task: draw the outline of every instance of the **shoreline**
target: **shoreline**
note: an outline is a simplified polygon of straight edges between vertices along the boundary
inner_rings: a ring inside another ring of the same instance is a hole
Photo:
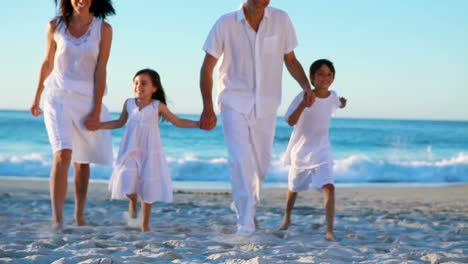
[[[372,189],[377,188],[381,189],[404,188],[416,189],[421,188],[441,188],[468,185],[468,182],[368,182],[362,183],[335,183],[335,187],[339,189],[351,189],[355,188]],[[172,181],[174,190],[203,190],[230,191],[231,189],[230,182],[222,181]],[[0,176],[0,183],[4,181],[14,181],[37,182],[49,182],[49,177],[34,177],[12,176]],[[262,189],[287,189],[287,182],[265,182],[262,187]],[[90,185],[93,184],[103,185],[107,186],[109,180],[94,179],[90,179]],[[69,184],[73,183],[73,179],[69,178]]]
[[[443,187],[381,188],[336,188],[335,234],[338,241],[331,242],[324,239],[326,226],[321,193],[312,190],[298,194],[290,228],[284,232],[278,230],[284,212],[286,188],[263,188],[262,198],[257,207],[257,218],[261,228],[249,236],[236,236],[236,215],[230,209],[231,191],[207,189],[174,188],[174,203],[153,203],[150,225],[153,231],[144,233],[128,225],[125,215],[129,203],[125,200],[110,200],[107,183],[92,182],[89,187],[87,207],[85,213],[90,225],[78,227],[73,222],[74,201],[72,184],[69,184],[64,208],[65,226],[63,233],[51,233],[50,228],[51,213],[48,181],[11,180],[0,177],[0,263],[52,263],[57,264],[88,263],[247,263],[252,264],[275,263],[388,263],[468,263],[468,184]]]

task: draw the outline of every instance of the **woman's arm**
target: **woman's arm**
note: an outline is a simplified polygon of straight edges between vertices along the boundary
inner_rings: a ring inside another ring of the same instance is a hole
[[[178,127],[185,128],[199,128],[199,122],[186,119],[182,119],[173,114],[167,107],[164,103],[160,103],[159,106],[159,113],[170,122],[174,125]]]
[[[115,129],[123,127],[126,123],[128,118],[127,105],[127,104],[128,99],[124,104],[123,109],[118,120],[114,120],[105,122],[100,122],[98,128],[99,129]]]
[[[41,66],[39,79],[34,99],[32,104],[30,108],[32,115],[38,117],[41,113],[40,104],[40,100],[42,93],[44,89],[44,84],[45,79],[49,76],[53,69],[54,65],[54,61],[56,49],[56,43],[53,36],[55,31],[56,25],[56,18],[48,23],[46,36],[47,34],[46,49],[46,54]]]
[[[85,126],[90,130],[95,130],[98,128],[100,121],[100,115],[102,107],[102,98],[103,98],[106,85],[107,65],[108,59],[110,55],[110,52],[112,40],[112,27],[107,23],[103,21],[101,32],[101,40],[96,70],[95,71],[95,79],[94,102],[94,108],[85,120]]]

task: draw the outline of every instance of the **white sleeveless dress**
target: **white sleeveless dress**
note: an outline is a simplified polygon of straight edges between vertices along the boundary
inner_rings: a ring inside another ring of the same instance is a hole
[[[172,184],[167,163],[161,141],[159,126],[159,107],[160,101],[155,100],[150,104],[140,110],[136,104],[136,98],[129,98],[126,103],[126,109],[128,113],[128,119],[125,131],[123,135],[117,159],[109,185],[113,199],[122,199],[127,194],[137,193],[145,203],[152,203],[157,201],[168,202],[172,202],[173,198],[172,188]]]
[[[94,163],[106,165],[112,165],[113,159],[111,131],[105,130],[89,131],[84,125],[84,120],[94,107],[95,72],[100,50],[102,19],[94,17],[87,31],[83,36],[76,38],[70,34],[64,22],[58,23],[53,36],[57,45],[54,60],[54,67],[51,73],[44,81],[44,85],[47,89],[47,94],[44,101],[44,119],[49,139],[53,152],[65,149],[72,149],[72,162],[85,163]],[[110,116],[107,109],[103,104],[100,117],[101,121],[108,121]]]

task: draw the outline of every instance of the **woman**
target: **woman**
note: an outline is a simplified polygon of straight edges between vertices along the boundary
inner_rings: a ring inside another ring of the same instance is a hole
[[[67,191],[67,173],[72,160],[74,164],[75,208],[75,221],[78,226],[85,225],[84,212],[90,172],[90,163],[95,163],[108,165],[112,164],[112,151],[111,136],[109,131],[97,130],[100,121],[108,118],[108,111],[101,102],[106,90],[106,67],[110,52],[112,37],[112,29],[110,25],[103,21],[108,15],[116,14],[110,0],[60,0],[60,15],[48,23],[46,55],[41,67],[39,80],[34,100],[30,110],[33,116],[38,116],[43,112],[40,108],[40,99],[45,86],[48,90],[44,104],[44,118],[48,135],[54,154],[53,163],[50,175],[50,192],[53,216],[52,221],[52,229],[56,231],[63,229],[63,209]]]

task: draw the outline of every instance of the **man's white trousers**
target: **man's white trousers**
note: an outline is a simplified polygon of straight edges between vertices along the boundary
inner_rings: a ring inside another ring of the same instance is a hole
[[[253,111],[249,114],[243,114],[228,108],[222,108],[221,112],[225,141],[228,149],[229,159],[229,166],[231,173],[232,194],[234,203],[234,208],[236,212],[238,228],[248,232],[255,232],[255,225],[254,220],[256,209],[256,205],[260,198],[260,190],[263,182],[268,171],[270,162],[276,122],[276,113],[265,118],[257,119]]]

